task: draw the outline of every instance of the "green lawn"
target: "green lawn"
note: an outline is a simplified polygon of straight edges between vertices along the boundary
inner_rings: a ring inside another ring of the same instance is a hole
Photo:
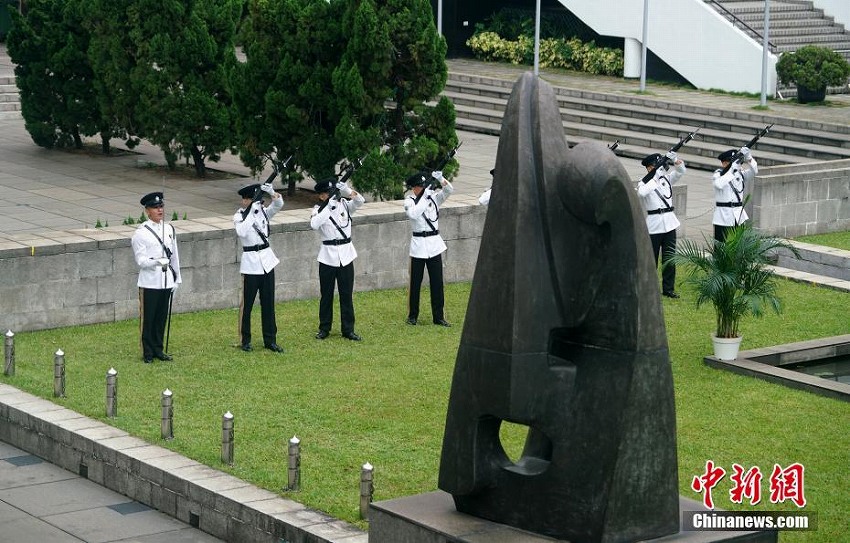
[[[843,232],[838,232],[806,236],[796,238],[797,241],[841,249],[846,250],[850,250],[850,231],[841,231]]]
[[[358,487],[360,466],[367,461],[375,465],[375,500],[435,490],[447,398],[470,285],[456,284],[447,287],[447,317],[454,327],[405,326],[406,294],[402,289],[355,294],[361,344],[339,338],[338,329],[326,341],[315,341],[318,302],[314,299],[278,305],[279,341],[288,351],[280,356],[264,350],[246,354],[237,349],[237,309],[174,315],[170,350],[176,361],[143,365],[139,354],[137,321],[16,334],[17,375],[1,380],[51,400],[53,352],[61,348],[67,357],[67,397],[57,403],[104,421],[105,373],[112,366],[119,372],[119,417],[109,422],[134,434],[340,518],[358,523]],[[729,475],[714,490],[715,505],[724,509],[795,510],[794,504],[771,505],[767,481],[774,464],[785,467],[797,461],[805,466],[806,510],[818,513],[818,531],[783,534],[782,541],[846,541],[850,494],[847,489],[850,460],[850,403],[832,400],[703,366],[702,357],[710,352],[714,317],[709,308],[695,310],[690,292],[682,286],[682,300],[664,300],[676,390],[680,490],[683,495],[700,499],[690,488],[691,478],[702,473],[707,459],[731,472],[733,463],[762,469],[762,502],[758,506],[736,507],[728,500]],[[743,322],[744,349],[849,333],[848,307],[850,294],[782,281],[779,288],[786,305],[785,313]],[[302,491],[285,493],[287,440],[295,434],[302,440]],[[221,415],[229,409],[235,416],[235,466],[220,466]],[[174,392],[174,441],[160,441],[160,394],[167,387]],[[512,458],[521,447],[519,433],[505,432]],[[423,321],[428,323],[427,292],[423,292]],[[259,314],[254,317],[255,334],[259,336]]]

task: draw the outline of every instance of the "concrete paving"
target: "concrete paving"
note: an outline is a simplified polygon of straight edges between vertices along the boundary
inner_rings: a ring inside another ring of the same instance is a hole
[[[194,220],[206,217],[230,218],[238,204],[237,188],[250,181],[248,170],[233,155],[225,155],[220,163],[209,165],[227,174],[207,181],[164,174],[149,165],[164,165],[161,151],[145,143],[131,153],[109,157],[42,149],[32,142],[21,118],[0,120],[0,249],[40,244],[84,233],[94,236],[97,221],[116,227],[127,217],[138,217],[142,210],[138,202],[140,195],[155,190],[165,190],[169,209]],[[169,517],[97,485],[59,467],[53,466],[15,447],[0,443],[0,541],[79,542],[133,541],[143,543],[195,541],[209,542],[218,540]],[[462,169],[454,183],[459,196],[476,197],[490,185],[489,171],[494,165],[498,139],[492,136],[470,133],[458,134],[464,143],[457,155]],[[710,236],[713,198],[709,172],[691,170],[682,181],[688,185],[688,208],[686,216],[680,216],[689,238]],[[684,104],[697,103],[723,110],[750,110],[759,100],[652,85],[649,90],[656,98]],[[840,107],[819,108],[775,103],[769,107],[778,116],[850,124],[850,97],[831,97]],[[556,85],[616,93],[636,93],[637,81],[543,72],[542,77]],[[452,60],[450,70],[492,74],[515,80],[523,68]],[[307,219],[310,204],[299,198],[299,203],[290,202],[279,217],[295,214]],[[645,172],[636,160],[622,160],[628,174],[636,179]],[[0,62],[0,76],[11,74],[12,65]],[[305,182],[302,188],[311,188],[312,183]]]
[[[171,517],[141,504],[8,444],[0,442],[0,542],[30,543],[106,543],[110,542],[141,543],[212,543],[222,541]]]

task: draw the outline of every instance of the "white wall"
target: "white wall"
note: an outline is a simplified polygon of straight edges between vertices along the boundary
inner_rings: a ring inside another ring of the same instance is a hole
[[[761,45],[736,28],[702,0],[648,0],[649,4],[649,27],[647,47],[697,88],[706,89],[714,88],[728,91],[761,93],[762,52]],[[643,0],[559,0],[563,5],[601,35],[629,38],[642,39]],[[770,96],[774,94],[776,84],[775,65],[777,58],[772,53],[769,57],[767,92]],[[849,0],[834,0],[840,3]]]
[[[812,0],[815,7],[823,10],[825,14],[834,18],[836,22],[844,25],[846,30],[850,30],[850,1],[846,0]]]

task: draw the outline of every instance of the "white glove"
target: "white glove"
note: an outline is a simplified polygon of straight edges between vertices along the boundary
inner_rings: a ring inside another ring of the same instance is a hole
[[[434,179],[441,182],[443,179],[443,175],[442,171],[434,171],[430,174]]]
[[[178,289],[179,283],[175,283],[172,288],[172,293]]]
[[[668,151],[665,155],[667,159],[669,159],[670,162],[674,163],[678,160],[678,156],[676,152],[670,151]]]
[[[159,265],[164,268],[168,265],[170,261],[168,258],[162,257],[162,258],[155,259]]]
[[[741,148],[739,152],[743,155],[742,156],[743,160],[749,162],[752,158],[752,156],[749,148],[745,146]]]
[[[273,197],[274,197],[275,193],[272,183],[263,183],[260,187],[261,190],[266,193]]]
[[[337,182],[335,187],[339,190],[341,197],[349,197],[352,193],[352,189],[345,183],[341,182]]]

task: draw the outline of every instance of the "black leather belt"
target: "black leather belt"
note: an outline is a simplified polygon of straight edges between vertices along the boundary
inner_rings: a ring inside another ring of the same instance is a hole
[[[432,230],[434,231],[430,231],[414,232],[412,233],[413,237],[427,237],[434,236],[439,234],[439,230]]]
[[[740,207],[744,206],[742,202],[716,202],[716,206],[719,207],[727,207],[729,208]]]
[[[243,246],[243,252],[256,252],[264,249],[269,247],[269,243],[263,243],[265,244],[261,244],[252,246]]]
[[[674,207],[669,207],[671,208],[661,208],[648,211],[647,212],[648,215],[656,215],[665,213],[672,212],[674,211]]]
[[[346,244],[351,243],[351,238],[346,238],[344,239],[323,240],[322,243],[323,245],[336,246],[342,245]]]

